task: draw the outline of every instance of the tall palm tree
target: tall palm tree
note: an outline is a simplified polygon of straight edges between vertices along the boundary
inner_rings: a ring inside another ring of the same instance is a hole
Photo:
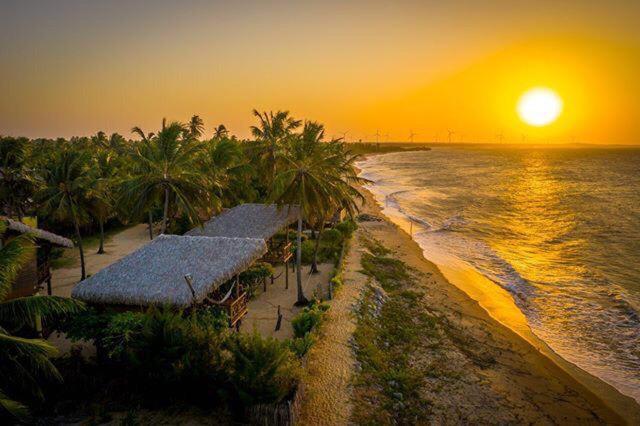
[[[289,115],[289,111],[265,112],[261,113],[254,108],[253,115],[259,119],[259,126],[251,126],[251,132],[254,137],[263,144],[263,148],[262,160],[266,162],[265,173],[265,177],[268,183],[272,183],[277,173],[277,163],[278,159],[287,139],[292,136],[294,131],[299,128],[302,122],[301,120],[296,120]]]
[[[79,226],[88,219],[90,204],[86,193],[95,184],[95,178],[89,166],[90,162],[89,155],[84,151],[79,151],[71,149],[65,149],[53,157],[42,172],[44,183],[36,195],[36,198],[45,214],[49,215],[55,219],[70,223],[74,226],[81,264],[81,280],[86,279],[86,270],[82,237]]]
[[[205,151],[203,168],[206,172],[213,196],[214,208],[219,202],[231,204],[236,204],[242,201],[244,196],[249,193],[250,188],[249,184],[253,170],[251,166],[244,157],[240,143],[235,140],[226,138],[219,139],[215,137],[207,142]]]
[[[204,120],[197,115],[193,115],[188,124],[188,130],[191,138],[196,139],[200,138],[204,133]]]
[[[92,187],[87,190],[87,197],[89,204],[89,211],[92,217],[97,221],[99,226],[100,240],[97,254],[104,254],[104,224],[114,213],[113,208],[114,204],[113,195],[113,182],[115,178],[116,169],[115,164],[115,156],[113,152],[109,150],[99,150],[93,158],[92,167],[96,178]]]
[[[299,205],[296,258],[297,268],[297,304],[306,304],[307,300],[303,292],[301,266],[302,226],[303,220],[309,221],[317,211],[326,211],[339,200],[344,200],[349,196],[353,197],[358,193],[350,177],[342,167],[346,164],[341,150],[337,149],[335,143],[322,143],[324,132],[323,126],[314,122],[307,122],[301,135],[290,138],[285,151],[282,157],[283,163],[275,179],[274,190],[271,197],[274,202],[281,205]]]
[[[80,311],[83,307],[82,303],[74,300],[55,296],[32,296],[6,300],[17,274],[32,257],[35,251],[35,247],[32,237],[28,235],[21,235],[11,240],[0,248],[0,378],[0,420],[6,413],[20,421],[27,421],[28,411],[26,406],[13,398],[11,394],[29,395],[41,401],[45,398],[38,382],[44,379],[61,381],[61,376],[49,359],[56,354],[56,349],[44,340],[26,338],[15,335],[15,330],[34,327],[37,320],[63,316]],[[0,220],[0,237],[6,230],[6,222]]]
[[[0,139],[0,209],[4,209],[6,214],[10,216],[14,216],[21,220],[30,206],[30,199],[35,191],[34,176],[28,166],[27,159],[27,146],[28,140],[25,138],[19,138],[5,137]]]
[[[221,124],[215,128],[213,138],[215,139],[219,139],[226,138],[229,134],[229,130],[223,125],[225,124]]]
[[[159,202],[163,203],[163,215],[161,233],[166,233],[170,207],[174,207],[183,211],[192,223],[199,223],[198,207],[208,206],[210,199],[204,180],[203,174],[195,167],[195,159],[202,148],[201,144],[188,144],[184,138],[186,133],[185,126],[177,122],[173,122],[164,128],[155,136],[141,143],[136,149],[132,157],[133,165],[131,175],[121,183],[122,199],[132,201],[132,214],[139,215],[144,211]]]

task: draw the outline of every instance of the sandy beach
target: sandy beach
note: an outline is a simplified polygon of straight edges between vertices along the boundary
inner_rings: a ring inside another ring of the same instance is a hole
[[[469,294],[449,282],[435,264],[425,259],[422,250],[407,233],[384,217],[371,194],[364,190],[366,201],[362,211],[385,220],[361,222],[347,257],[345,287],[336,296],[325,331],[326,335],[309,356],[309,374],[303,418],[308,424],[345,424],[352,418],[354,401],[354,360],[349,344],[356,322],[351,308],[370,279],[360,272],[359,256],[367,250],[362,239],[374,239],[392,251],[392,255],[420,273],[424,296],[420,302],[424,309],[444,320],[449,328],[438,354],[426,348],[420,350],[419,357],[438,360],[446,365],[456,379],[426,379],[435,390],[428,395],[432,408],[432,417],[427,423],[455,423],[460,422],[562,424],[637,424],[640,420],[640,409],[634,400],[621,394],[612,387],[560,358],[530,332],[526,325],[500,296],[492,300],[473,300],[481,294],[468,288]],[[508,321],[521,321],[512,329],[504,325]],[[476,362],[478,358],[492,360],[487,363]]]

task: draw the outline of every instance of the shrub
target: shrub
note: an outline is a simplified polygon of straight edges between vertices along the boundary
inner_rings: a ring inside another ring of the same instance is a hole
[[[333,228],[339,231],[343,236],[345,238],[350,238],[357,228],[357,226],[356,222],[350,219],[344,221],[337,224],[337,225]]]
[[[300,368],[286,342],[281,342],[273,338],[262,338],[255,329],[253,333],[239,333],[232,335],[228,342],[228,346],[231,356],[230,379],[239,398],[244,404],[251,405],[261,403],[277,403],[293,394],[300,377]]]
[[[315,339],[311,333],[307,333],[302,337],[295,337],[297,338],[287,340],[288,345],[290,349],[298,358],[302,358],[311,348],[315,342]]]
[[[318,326],[322,321],[324,314],[329,307],[329,305],[325,303],[312,302],[312,304],[306,307],[292,319],[291,323],[293,328],[295,337],[300,338],[304,337]]]
[[[335,229],[328,229],[323,232],[322,236],[321,241],[333,246],[341,244],[344,238],[343,234],[339,230]]]
[[[313,255],[315,247],[315,242],[311,240],[306,240],[302,242],[302,263],[305,264],[309,264],[311,263],[313,259]]]

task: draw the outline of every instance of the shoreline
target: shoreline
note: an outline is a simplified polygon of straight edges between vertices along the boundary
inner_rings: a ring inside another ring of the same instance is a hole
[[[383,218],[386,224],[394,229],[395,236],[390,237],[396,247],[403,255],[418,256],[429,265],[429,269],[440,275],[441,281],[453,289],[458,290],[463,297],[454,297],[456,304],[464,305],[463,311],[472,311],[484,322],[492,322],[492,328],[502,328],[508,334],[513,334],[509,338],[517,341],[523,352],[529,352],[533,362],[544,366],[548,373],[554,374],[563,384],[576,391],[608,422],[634,424],[640,422],[640,406],[633,398],[623,394],[611,385],[585,371],[560,356],[532,332],[523,313],[516,307],[510,294],[495,284],[486,285],[488,280],[477,271],[454,267],[430,258],[403,226],[395,222],[383,212],[383,208],[373,194],[367,188],[361,188],[366,200],[364,210]]]

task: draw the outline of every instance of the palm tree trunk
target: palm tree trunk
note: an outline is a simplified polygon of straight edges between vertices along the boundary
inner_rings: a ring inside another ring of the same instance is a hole
[[[148,212],[149,236],[151,241],[153,238],[153,227],[152,229],[153,223],[152,212],[150,209]]]
[[[297,300],[296,305],[304,305],[308,304],[308,300],[304,295],[302,284],[302,270],[301,266],[302,252],[302,210],[300,206],[297,227],[297,236],[296,259],[296,268],[297,290]]]
[[[161,234],[163,234],[166,232],[167,224],[168,213],[169,197],[169,189],[165,187],[165,194],[163,214],[163,218],[161,230]]]
[[[78,246],[80,256],[81,270],[81,280],[84,280],[86,277],[86,271],[84,253],[82,239],[79,224],[77,218],[73,215],[74,220],[74,224],[75,230]]]
[[[319,272],[317,265],[317,260],[319,249],[320,242],[322,234],[324,229],[324,225],[325,221],[324,218],[321,218],[320,228],[319,229],[316,240],[314,249],[313,258],[311,266],[311,272],[315,274]]]
[[[100,241],[99,248],[97,252],[97,254],[103,254],[105,253],[104,248],[104,222],[102,218],[100,218],[99,221]]]

